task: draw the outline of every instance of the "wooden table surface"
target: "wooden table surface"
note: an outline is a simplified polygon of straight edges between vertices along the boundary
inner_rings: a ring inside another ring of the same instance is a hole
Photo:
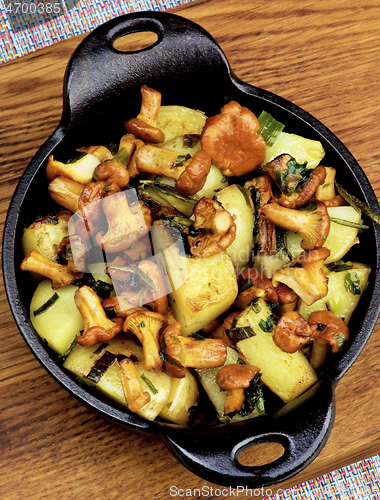
[[[282,96],[304,108],[331,129],[345,144],[361,165],[378,195],[380,191],[378,171],[380,158],[380,106],[379,95],[380,73],[379,55],[380,37],[379,0],[324,0],[299,2],[295,0],[199,0],[178,9],[177,13],[198,23],[212,34],[222,47],[234,71],[242,80]],[[75,400],[50,377],[33,357],[15,326],[2,285],[0,305],[0,492],[0,497],[9,500],[18,499],[39,500],[56,498],[89,500],[134,499],[164,499],[179,496],[179,489],[195,490],[192,498],[227,498],[226,493],[215,491],[216,486],[195,476],[176,461],[160,441],[136,435],[102,420]],[[34,153],[58,124],[61,112],[62,81],[65,67],[72,52],[83,37],[78,37],[0,66],[0,151],[1,163],[0,200],[1,222],[3,226],[9,201],[18,180]],[[378,407],[380,396],[380,367],[376,353],[380,340],[380,329],[378,324],[369,342],[357,361],[338,385],[336,393],[336,422],[328,443],[314,462],[295,477],[272,488],[273,494],[278,489],[292,486],[380,452],[380,414]],[[242,492],[237,498],[246,498]]]

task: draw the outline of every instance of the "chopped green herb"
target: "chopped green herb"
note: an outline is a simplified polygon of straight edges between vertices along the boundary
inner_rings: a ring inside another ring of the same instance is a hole
[[[335,337],[337,344],[337,346],[340,350],[344,346],[346,342],[346,338],[344,334],[340,332],[339,331],[336,335],[335,333]]]
[[[195,222],[185,217],[174,217],[171,219],[171,223],[173,222],[181,226],[188,227],[190,226]]]
[[[287,170],[284,172],[280,170],[276,170],[276,178],[279,186],[282,191],[285,195],[289,195],[295,192],[300,192],[304,187],[313,175],[314,169],[308,169],[306,161],[304,164],[300,164],[292,157],[287,163]]]
[[[136,274],[151,288],[155,291],[158,291],[157,286],[149,276],[141,270],[131,258],[126,254],[124,254],[123,257],[127,262],[129,266],[125,266],[111,265],[107,267],[110,269],[119,270],[129,272]]]
[[[143,322],[142,320],[138,326],[139,327],[143,328],[147,325],[145,325],[145,321],[143,319]]]
[[[173,357],[161,351],[160,353],[160,357],[162,357],[163,361],[168,363],[176,367],[181,369],[184,368],[183,364],[179,361]]]
[[[194,148],[196,145],[200,140],[200,135],[198,134],[185,134],[183,137],[183,147],[186,148]]]
[[[148,377],[146,377],[144,373],[141,376],[141,377],[144,381],[153,394],[154,395],[155,395],[159,392],[153,384]]]
[[[186,161],[191,158],[191,156],[187,154],[188,155],[178,155],[171,168],[174,168],[179,167],[184,165],[185,161]]]
[[[344,280],[345,289],[354,295],[361,295],[360,280],[356,272],[350,271],[345,275]]]
[[[229,338],[235,342],[238,342],[256,335],[254,331],[251,326],[246,326],[242,327],[237,327],[226,330],[226,333]]]
[[[367,229],[370,227],[368,226],[363,224],[363,222],[357,223],[338,218],[332,217],[330,217],[331,222],[349,227],[360,229]]]
[[[228,414],[228,418],[233,418],[234,415],[238,414],[242,416],[247,416],[255,410],[262,414],[265,411],[262,384],[260,380],[261,375],[259,372],[253,379],[250,384],[249,387],[244,390],[245,395],[245,399],[241,409],[239,411]]]
[[[265,321],[262,319],[260,320],[259,325],[262,330],[267,333],[272,332],[274,327],[275,321],[275,319],[273,315],[269,315],[271,316],[268,316],[267,321]]]
[[[348,264],[341,260],[339,260],[337,261],[326,265],[329,271],[338,272],[339,272],[352,269],[353,268],[353,264]]]
[[[259,239],[260,227],[259,221],[260,223],[260,204],[261,196],[260,191],[253,186],[252,185],[249,189],[250,198],[251,198],[254,208],[254,218],[253,233],[254,243],[258,244]]]
[[[202,331],[201,330],[196,332],[195,332],[190,336],[192,337],[198,341],[202,341],[206,339],[206,337]]]
[[[368,216],[375,222],[380,225],[380,217],[369,207],[361,200],[355,196],[348,193],[340,184],[336,183],[336,187],[340,195],[354,208],[359,212],[359,209]]]
[[[143,188],[146,186],[156,190],[159,194],[167,196],[172,196],[180,200],[193,205],[197,204],[197,200],[191,198],[180,194],[176,191],[175,187],[152,180],[140,180],[140,184]]]
[[[239,289],[239,293],[240,293],[252,287],[252,283],[251,280],[249,280],[245,282]]]
[[[312,202],[307,205],[307,206],[300,208],[301,211],[306,212],[311,212],[315,210],[316,210],[317,206],[316,203]]]

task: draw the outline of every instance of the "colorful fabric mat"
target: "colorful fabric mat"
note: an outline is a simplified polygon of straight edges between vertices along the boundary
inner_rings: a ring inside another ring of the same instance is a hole
[[[0,63],[4,63],[77,35],[87,33],[99,25],[122,14],[147,10],[163,11],[188,3],[193,0],[132,0],[123,2],[118,0],[0,0]],[[380,500],[380,456],[375,456],[350,466],[338,470],[269,497],[268,500]],[[247,497],[259,496],[253,491],[247,490]],[[272,494],[268,488],[266,494]]]
[[[118,16],[128,13],[149,10],[164,11],[188,3],[193,0],[131,0],[127,1],[117,0],[0,0],[0,63],[6,62],[75,36],[89,32],[99,25]]]
[[[278,494],[269,497],[265,500],[380,500],[380,456],[377,455],[370,458],[301,484]]]

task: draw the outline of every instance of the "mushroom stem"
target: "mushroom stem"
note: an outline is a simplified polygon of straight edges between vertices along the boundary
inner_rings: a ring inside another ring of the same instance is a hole
[[[81,194],[84,188],[83,184],[67,178],[63,176],[59,176],[52,180],[49,184],[48,189],[49,189],[51,198],[58,204],[69,210],[73,213],[77,212],[79,208],[78,203]]]
[[[194,229],[201,232],[195,236],[189,236],[188,240],[190,245],[192,256],[202,258],[211,256],[227,248],[232,244],[236,236],[236,225],[234,221],[236,217],[225,210],[215,201],[205,197],[203,197],[196,203],[193,213],[195,216],[195,221],[193,225]]]
[[[322,342],[316,339],[313,339],[313,347],[310,356],[309,360],[310,364],[315,371],[319,370],[322,365],[323,365],[325,361],[330,348],[329,344],[325,342]]]
[[[164,353],[171,358],[175,360],[184,367],[189,367],[199,369],[221,367],[225,362],[227,355],[227,350],[226,343],[220,339],[208,338],[200,340],[191,337],[187,337],[180,335],[181,331],[181,324],[177,322],[166,327],[163,333],[163,339]]]
[[[85,346],[91,346],[101,342],[106,342],[114,337],[121,331],[122,323],[122,319],[118,318],[117,322],[111,321],[106,315],[99,298],[94,290],[87,286],[82,286],[76,291],[74,296],[75,302],[84,322],[84,328],[83,335],[76,338],[78,344]]]
[[[160,329],[167,324],[166,318],[161,314],[149,311],[149,310],[141,308],[142,309],[127,316],[123,325],[123,330],[132,332],[140,341],[143,348],[145,364],[145,368],[149,371],[154,372],[162,368],[163,362],[160,356]]]
[[[124,394],[128,405],[128,409],[134,413],[150,402],[151,398],[148,391],[143,391],[140,384],[136,368],[133,362],[128,357],[120,361],[121,376],[121,380]]]
[[[244,389],[248,388],[254,377],[258,374],[260,370],[257,366],[246,364],[228,364],[221,368],[218,373],[215,380],[221,389],[226,390],[226,399],[224,407],[224,412],[226,415],[232,412],[240,410],[244,402],[245,398]]]

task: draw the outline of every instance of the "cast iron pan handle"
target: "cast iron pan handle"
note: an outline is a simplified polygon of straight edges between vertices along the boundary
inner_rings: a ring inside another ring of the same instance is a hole
[[[179,86],[179,75],[182,81],[188,79],[188,87],[191,92],[192,83],[200,80],[212,70],[216,77],[230,75],[229,65],[222,51],[210,34],[198,25],[177,15],[150,11],[146,12],[124,15],[102,25],[89,34],[77,48],[72,57],[66,70],[64,90],[64,115],[70,119],[82,118],[88,112],[96,111],[97,101],[107,95],[108,105],[112,107],[112,95],[120,108],[120,97],[125,99],[130,91],[135,91],[143,84],[157,89],[164,88],[166,95]],[[114,48],[113,43],[120,37],[137,32],[154,32],[159,39],[147,48],[131,52],[123,52]]]
[[[321,382],[298,400],[285,406],[274,415],[260,417],[249,426],[236,424],[230,426],[221,439],[211,428],[202,432],[191,429],[185,434],[183,429],[171,427],[164,430],[163,439],[176,458],[190,470],[201,477],[218,485],[236,488],[240,486],[256,488],[277,484],[299,472],[312,462],[326,442],[331,431],[334,419],[333,388],[330,381]],[[238,454],[248,447],[267,442],[281,443],[285,453],[279,458],[266,465],[256,466],[241,465],[238,460]],[[185,487],[177,483],[176,487]]]

